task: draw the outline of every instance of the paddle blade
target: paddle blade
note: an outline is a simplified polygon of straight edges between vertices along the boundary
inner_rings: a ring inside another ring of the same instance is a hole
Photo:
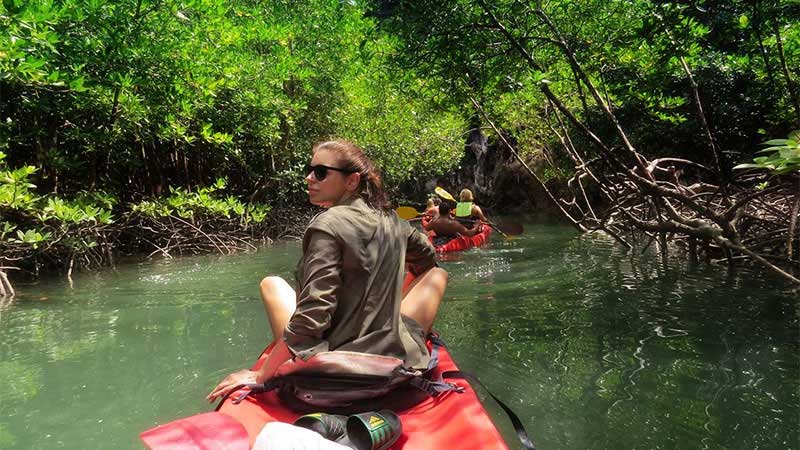
[[[446,190],[439,186],[438,185],[435,189],[435,193],[441,197],[447,200],[451,201],[456,202],[455,198],[448,192]]]
[[[398,207],[396,211],[399,217],[405,220],[409,220],[414,218],[422,214],[414,208],[409,206],[402,206]]]
[[[523,234],[523,227],[520,223],[514,222],[501,222],[496,224],[498,229],[504,233],[510,236],[515,236]]]
[[[246,450],[250,448],[249,436],[243,425],[230,416],[219,412],[209,412],[176,420],[142,432],[139,436],[149,450]]]

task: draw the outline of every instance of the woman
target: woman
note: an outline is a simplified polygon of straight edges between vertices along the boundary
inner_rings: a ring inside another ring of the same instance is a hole
[[[474,203],[474,197],[472,191],[465,188],[459,193],[459,201],[456,206],[456,210],[455,215],[457,219],[478,220],[484,222],[488,221],[480,207]]]
[[[303,239],[303,254],[296,271],[297,293],[281,277],[268,277],[261,281],[260,291],[275,341],[274,348],[258,371],[242,370],[231,374],[221,381],[206,398],[211,402],[245,383],[263,383],[274,375],[280,365],[295,356],[305,360],[322,351],[342,350],[392,356],[403,360],[406,367],[425,369],[430,359],[424,339],[431,328],[447,284],[447,272],[435,267],[435,251],[424,235],[399,218],[390,208],[377,170],[360,148],[345,140],[335,140],[316,144],[306,178],[310,202],[328,209],[311,220]],[[418,277],[403,293],[404,264]]]
[[[437,198],[433,197],[429,197],[426,204],[426,209],[423,215],[427,220],[430,220],[438,218],[440,214],[439,205],[440,204]]]
[[[432,242],[434,246],[440,246],[445,244],[459,235],[468,236],[473,236],[481,231],[481,223],[477,221],[468,222],[469,228],[457,220],[451,218],[450,213],[454,205],[451,201],[445,200],[439,204],[440,215],[436,218],[426,223],[423,223],[423,228],[428,231],[433,233]]]

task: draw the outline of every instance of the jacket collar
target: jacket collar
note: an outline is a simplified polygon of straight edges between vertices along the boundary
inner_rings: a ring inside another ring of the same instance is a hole
[[[366,207],[367,205],[366,201],[358,194],[354,194],[338,202],[332,206],[347,206],[360,207]]]

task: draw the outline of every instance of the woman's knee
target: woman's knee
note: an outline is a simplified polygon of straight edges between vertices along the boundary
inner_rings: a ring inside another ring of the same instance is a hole
[[[260,288],[262,292],[277,292],[283,289],[284,285],[288,285],[284,279],[278,276],[267,276],[261,280],[260,284]]]
[[[445,270],[439,267],[435,267],[431,269],[432,275],[437,281],[446,284],[448,280],[448,272]]]
[[[436,287],[437,288],[443,290],[446,288],[448,281],[448,272],[440,267],[435,267],[428,270],[425,274],[425,282]]]
[[[282,278],[277,276],[268,276],[263,279],[260,284],[260,291],[263,302],[267,305],[279,305],[283,308],[287,308],[293,311],[296,298],[296,294],[292,287]]]

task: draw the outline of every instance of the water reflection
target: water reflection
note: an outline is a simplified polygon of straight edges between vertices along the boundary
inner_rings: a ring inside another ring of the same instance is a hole
[[[529,406],[541,448],[703,448],[756,448],[771,440],[782,422],[781,441],[797,444],[798,406],[797,358],[775,360],[771,348],[790,355],[798,347],[796,302],[772,288],[776,282],[764,274],[744,271],[720,274],[717,268],[688,267],[672,259],[663,264],[660,259],[621,250],[609,240],[595,235],[524,247],[526,264],[515,265],[513,254],[508,257],[513,274],[495,274],[496,288],[504,293],[502,304],[476,304],[472,315],[462,305],[448,310],[450,319],[457,315],[456,323],[476,324],[472,329],[449,328],[442,334],[455,336],[455,346],[474,355],[486,355],[506,361],[488,363],[482,358],[469,359],[461,364],[473,364],[506,391],[506,398],[522,398]]]
[[[623,249],[603,235],[575,236],[571,229],[544,224],[528,224],[525,235],[513,240],[495,239],[490,246],[447,257],[443,265],[451,272],[451,282],[437,325],[462,368],[475,371],[496,394],[509,401],[527,424],[540,449],[698,448],[798,448],[800,370],[797,299],[775,288],[781,283],[763,272],[727,272],[700,264],[692,266]],[[65,280],[52,280],[24,288],[25,294],[0,310],[0,382],[13,388],[0,389],[0,447],[4,449],[99,448],[140,448],[135,436],[150,425],[208,409],[202,397],[218,378],[252,360],[269,338],[256,287],[262,276],[273,273],[289,278],[300,251],[294,242],[235,257],[196,257],[121,266],[116,271],[74,276],[72,289]],[[496,405],[485,403],[511,444],[514,435]]]

